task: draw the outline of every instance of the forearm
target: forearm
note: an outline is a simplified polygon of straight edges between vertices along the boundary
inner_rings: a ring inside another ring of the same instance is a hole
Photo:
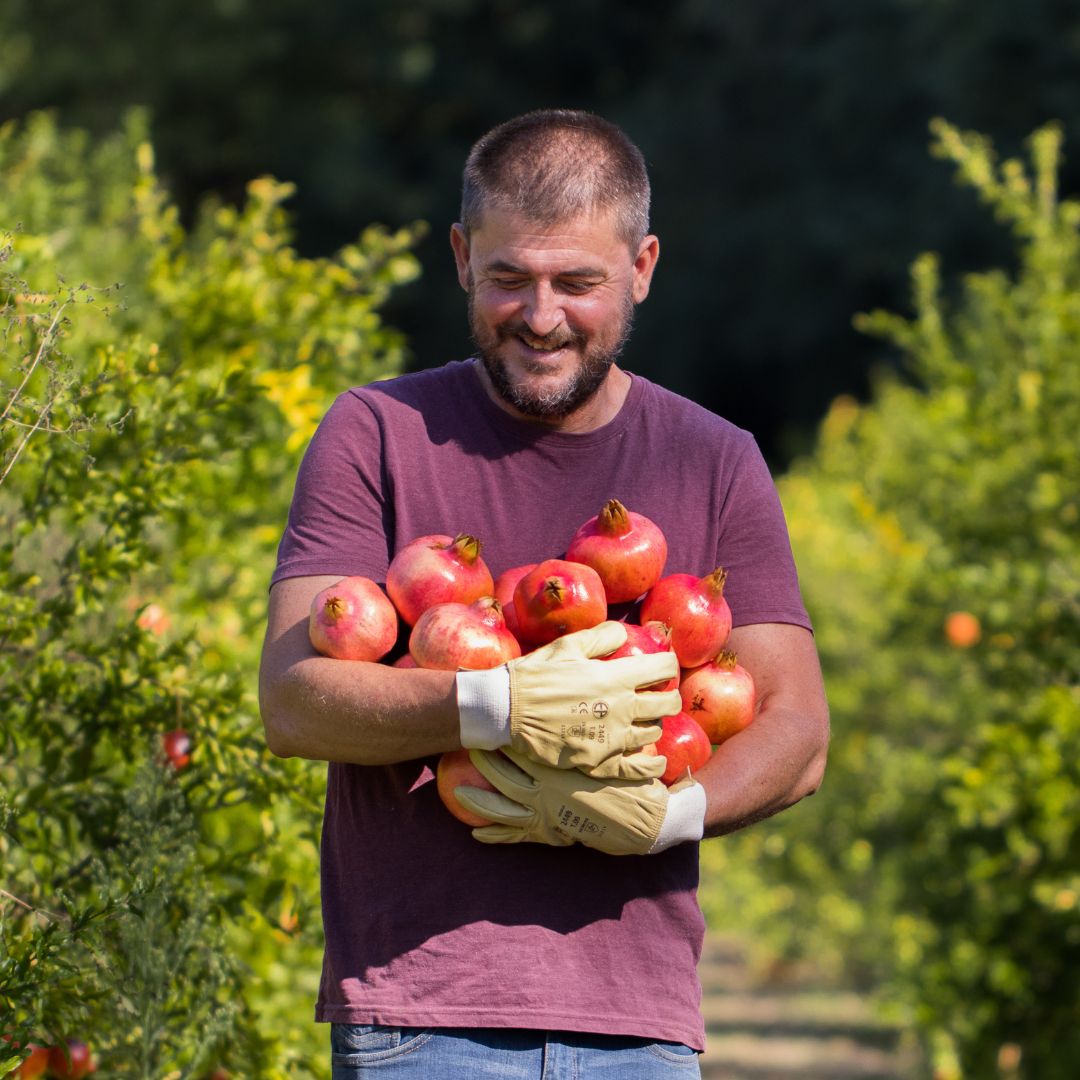
[[[386,764],[435,754],[461,746],[454,672],[393,668],[385,664],[333,659],[317,654],[308,637],[308,615],[312,597],[335,578],[307,578],[282,581],[271,591],[266,639],[263,647],[259,685],[260,705],[268,747],[277,756],[368,764]]]
[[[807,715],[789,707],[762,708],[752,724],[717,748],[709,762],[694,775],[706,790],[705,837],[714,837],[732,832],[784,810],[817,790],[823,778],[828,742],[828,720],[824,714]]]
[[[367,764],[387,764],[437,754],[460,746],[454,672],[400,669],[372,663],[336,660],[314,655],[295,661],[275,677],[264,675],[260,682],[260,703],[268,747],[278,756]]]

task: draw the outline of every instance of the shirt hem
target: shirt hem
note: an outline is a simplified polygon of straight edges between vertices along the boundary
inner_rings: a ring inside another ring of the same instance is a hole
[[[667,1024],[655,1017],[620,1017],[549,1013],[528,1011],[526,1016],[516,1012],[483,1011],[447,1008],[434,1013],[342,1005],[318,1005],[315,1014],[316,1023],[354,1023],[429,1028],[513,1028],[529,1030],[564,1031],[601,1035],[614,1035],[678,1042],[703,1053],[706,1044],[702,1027],[689,1028],[677,1022]]]

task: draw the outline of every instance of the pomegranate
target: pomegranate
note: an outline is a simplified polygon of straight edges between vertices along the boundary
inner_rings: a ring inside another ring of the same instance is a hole
[[[660,580],[667,557],[667,542],[660,528],[647,517],[628,510],[616,499],[610,499],[597,515],[581,526],[572,538],[566,553],[566,560],[587,564],[597,571],[603,583],[608,603],[612,604],[635,600]]]
[[[466,824],[475,827],[493,824],[490,820],[483,818],[464,807],[457,799],[453,790],[459,786],[472,786],[488,791],[495,791],[495,788],[472,763],[467,749],[458,749],[441,754],[436,771],[436,783],[438,795],[451,814]]]
[[[534,568],[536,564],[528,564],[504,571],[495,581],[494,590],[494,595],[501,605],[506,624],[511,633],[522,643],[522,636],[513,599],[514,592],[517,584],[523,576]]]
[[[475,537],[463,533],[453,537],[437,534],[417,538],[400,549],[391,561],[387,574],[387,593],[404,621],[413,627],[425,610],[437,604],[449,602],[468,603],[494,593],[494,583],[490,571],[480,556],[481,544]]]
[[[663,731],[659,740],[644,749],[646,753],[663,755],[668,763],[660,779],[666,785],[670,786],[685,776],[688,770],[692,773],[701,768],[710,758],[713,751],[708,736],[695,718],[684,711],[662,719]]]
[[[977,616],[967,611],[953,611],[946,618],[944,628],[946,638],[951,645],[960,649],[969,649],[978,643],[982,635],[981,623]]]
[[[312,601],[309,619],[309,636],[312,644],[320,653],[334,658],[350,660],[377,661],[389,652],[397,639],[397,615],[392,604],[376,583],[365,577],[355,576],[345,578],[318,593]]]
[[[190,762],[193,743],[189,732],[183,729],[175,729],[162,734],[162,746],[166,757],[174,769],[178,771],[186,767]]]
[[[731,612],[723,593],[727,572],[721,567],[699,579],[689,574],[677,573],[661,579],[647,594],[641,608],[641,623],[658,620],[671,627],[673,648],[683,668],[698,667],[718,654],[727,641],[731,628]]]
[[[29,1050],[29,1055],[24,1058],[18,1069],[4,1075],[11,1077],[16,1077],[20,1080],[32,1080],[45,1075],[49,1061],[49,1047],[31,1042],[26,1044],[25,1048]]]
[[[450,602],[436,605],[421,615],[410,636],[409,651],[419,667],[454,671],[462,669],[477,670],[493,668],[521,655],[520,645],[507,628],[499,602],[493,596],[485,596],[470,604]]]
[[[716,659],[683,674],[680,690],[684,710],[699,722],[713,744],[720,744],[749,725],[754,717],[756,694],[754,680],[748,671],[738,664],[736,653],[723,650]]]
[[[520,579],[514,591],[514,604],[521,633],[530,645],[543,645],[563,635],[597,625],[607,617],[606,596],[599,575],[588,565],[550,558],[538,564]]]
[[[55,1046],[50,1049],[49,1058],[49,1071],[52,1076],[69,1080],[79,1080],[97,1069],[90,1049],[85,1042],[75,1039],[68,1039],[65,1047]]]
[[[645,655],[672,651],[670,628],[662,623],[655,621],[644,625],[624,624],[627,632],[627,640],[618,650],[600,658],[606,660],[635,655]],[[643,689],[663,691],[678,689],[679,677],[675,676],[669,681],[652,684]]]
[[[419,666],[410,653],[406,653],[392,663],[392,666],[396,668],[416,668]]]

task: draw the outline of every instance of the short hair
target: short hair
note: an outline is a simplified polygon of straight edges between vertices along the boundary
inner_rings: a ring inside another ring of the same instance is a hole
[[[634,251],[649,231],[650,186],[645,160],[640,150],[617,125],[593,114],[579,110],[547,109],[530,112],[500,124],[476,141],[467,159],[463,175],[461,222],[467,236],[479,226],[484,209],[497,208],[516,213],[547,227],[589,212],[612,211],[618,235]]]

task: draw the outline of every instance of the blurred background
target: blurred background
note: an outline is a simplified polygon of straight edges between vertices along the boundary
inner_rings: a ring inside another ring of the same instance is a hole
[[[446,235],[457,214],[462,162],[472,141],[497,122],[534,107],[560,106],[592,109],[620,123],[644,149],[654,184],[653,226],[663,242],[661,269],[627,357],[630,366],[755,431],[775,466],[804,449],[827,404],[842,390],[864,397],[876,366],[893,361],[886,350],[851,330],[852,314],[880,306],[905,307],[907,266],[921,250],[939,250],[955,273],[1008,258],[1008,242],[928,151],[928,121],[936,116],[992,136],[1001,153],[1014,154],[1034,127],[1055,118],[1071,133],[1080,122],[1078,6],[1069,0],[828,0],[795,8],[779,0],[733,3],[687,0],[661,5],[588,0],[541,5],[524,0],[321,0],[197,0],[70,5],[46,0],[6,0],[0,15],[0,112],[8,118],[53,108],[64,123],[102,135],[116,129],[132,104],[146,106],[161,174],[187,220],[208,193],[236,202],[251,178],[267,173],[298,187],[289,204],[297,249],[308,255],[329,255],[373,221],[395,228],[422,219],[430,230],[416,249],[424,274],[390,299],[385,315],[407,335],[411,367],[438,365],[469,352],[463,301],[454,283]],[[1067,158],[1062,187],[1076,188],[1077,166]]]
[[[826,677],[835,734],[825,786],[812,800],[733,836],[703,845],[701,899],[711,929],[702,971],[709,1042],[702,1075],[730,1080],[885,1078],[1072,1080],[1080,1066],[1080,334],[1080,0],[818,0],[528,3],[524,0],[167,0],[74,5],[47,0],[0,0],[0,1077],[37,1048],[54,1076],[76,1076],[61,1047],[92,1054],[101,1077],[188,1080],[329,1076],[326,1032],[311,1021],[321,956],[317,847],[326,767],[268,755],[258,714],[256,675],[269,580],[301,453],[320,418],[341,388],[468,355],[465,309],[446,239],[458,210],[460,168],[472,142],[497,122],[538,106],[579,106],[616,120],[642,147],[650,166],[662,260],[625,364],[755,432],[777,479]]]

